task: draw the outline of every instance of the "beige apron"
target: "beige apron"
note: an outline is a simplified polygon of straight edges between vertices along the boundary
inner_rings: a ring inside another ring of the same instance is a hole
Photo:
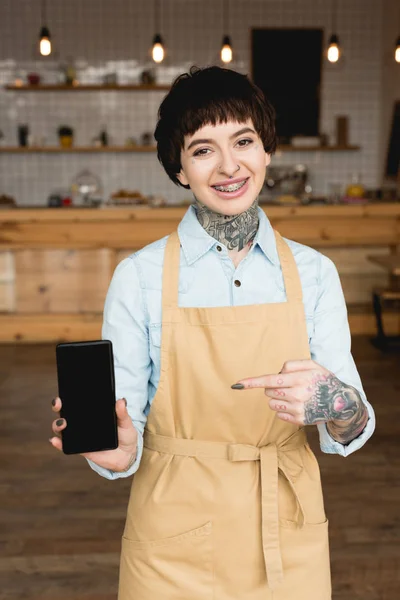
[[[167,241],[163,271],[161,369],[159,385],[150,410],[144,434],[144,449],[141,464],[133,479],[122,545],[118,600],[331,600],[331,590],[328,533],[318,462],[307,441],[305,429],[285,422],[271,409],[264,389],[232,390],[231,385],[242,378],[280,372],[286,360],[310,358],[300,279],[292,253],[278,232],[274,230],[288,302],[221,307],[178,307],[180,248],[178,232],[171,233]]]

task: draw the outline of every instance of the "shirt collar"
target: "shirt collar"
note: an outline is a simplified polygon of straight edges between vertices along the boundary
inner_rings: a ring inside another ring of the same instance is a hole
[[[193,203],[188,209],[178,226],[178,234],[185,258],[188,265],[192,264],[201,257],[214,246],[219,243],[214,237],[210,236],[198,221]],[[258,205],[259,226],[254,241],[254,245],[258,244],[260,248],[267,258],[276,266],[280,264],[276,246],[275,235],[271,223],[263,210]]]

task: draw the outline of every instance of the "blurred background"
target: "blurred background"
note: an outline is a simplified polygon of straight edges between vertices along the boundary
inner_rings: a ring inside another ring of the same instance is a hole
[[[168,183],[155,155],[153,134],[159,105],[173,79],[192,65],[220,64],[249,75],[267,94],[278,111],[277,125],[282,144],[271,165],[276,166],[305,165],[310,194],[338,199],[350,183],[358,181],[370,190],[380,188],[387,178],[397,174],[396,152],[389,167],[387,163],[395,104],[400,94],[400,49],[395,61],[396,42],[400,35],[400,11],[397,0],[216,0],[71,0],[67,3],[60,0],[2,0],[0,7],[0,194],[10,195],[19,206],[45,206],[51,193],[62,187],[66,193],[80,171],[88,169],[98,179],[102,189],[94,195],[104,201],[121,189],[148,195],[161,195],[169,205],[191,200],[186,191]],[[164,56],[160,63],[153,60],[152,49],[155,35],[161,38]],[[221,61],[221,49],[227,35],[233,55],[230,63]],[[39,42],[44,26],[50,36],[50,48],[42,46],[47,55],[40,54]],[[333,35],[337,37],[339,58],[333,48],[327,58]],[[134,87],[144,82],[150,83],[148,90]]]
[[[269,165],[259,202],[272,224],[283,236],[315,248],[330,257],[338,268],[346,301],[354,356],[369,401],[376,410],[377,430],[366,446],[346,459],[320,453],[314,429],[310,428],[310,441],[320,463],[331,533],[334,600],[397,600],[400,594],[399,441],[400,255],[400,4],[396,0],[81,0],[1,0],[0,5],[0,467],[0,599],[115,600],[120,542],[132,480],[106,481],[90,470],[81,457],[66,457],[50,448],[51,400],[57,393],[55,347],[58,342],[100,339],[104,301],[115,266],[134,251],[174,231],[193,199],[188,190],[174,186],[158,163],[153,135],[159,105],[175,77],[194,66],[220,65],[246,74],[266,93],[276,109],[279,146]]]

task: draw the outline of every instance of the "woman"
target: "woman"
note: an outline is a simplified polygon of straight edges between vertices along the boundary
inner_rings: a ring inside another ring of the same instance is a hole
[[[258,204],[266,169],[276,148],[275,111],[261,92],[245,75],[216,67],[193,69],[177,78],[160,107],[156,132],[159,159],[171,181],[192,191],[195,198],[175,232],[132,254],[117,266],[106,299],[102,337],[113,341],[116,382],[119,449],[83,455],[95,471],[110,479],[134,474],[122,545],[119,600],[212,600],[327,600],[331,598],[328,531],[318,463],[307,441],[304,425],[318,426],[322,451],[346,456],[362,446],[373,433],[375,421],[351,354],[346,307],[337,271],[331,260],[311,248],[279,236]],[[53,422],[55,434],[68,424]],[[54,437],[51,444],[61,450],[61,439]],[[52,410],[60,410],[61,400],[57,397]]]

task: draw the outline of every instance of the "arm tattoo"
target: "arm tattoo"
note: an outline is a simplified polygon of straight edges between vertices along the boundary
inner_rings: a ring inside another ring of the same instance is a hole
[[[311,399],[305,405],[305,424],[308,425],[322,420],[328,422],[327,427],[332,437],[343,444],[347,444],[357,437],[364,429],[368,420],[368,411],[362,400],[358,391],[351,385],[345,384],[332,374],[314,381],[314,393]]]

